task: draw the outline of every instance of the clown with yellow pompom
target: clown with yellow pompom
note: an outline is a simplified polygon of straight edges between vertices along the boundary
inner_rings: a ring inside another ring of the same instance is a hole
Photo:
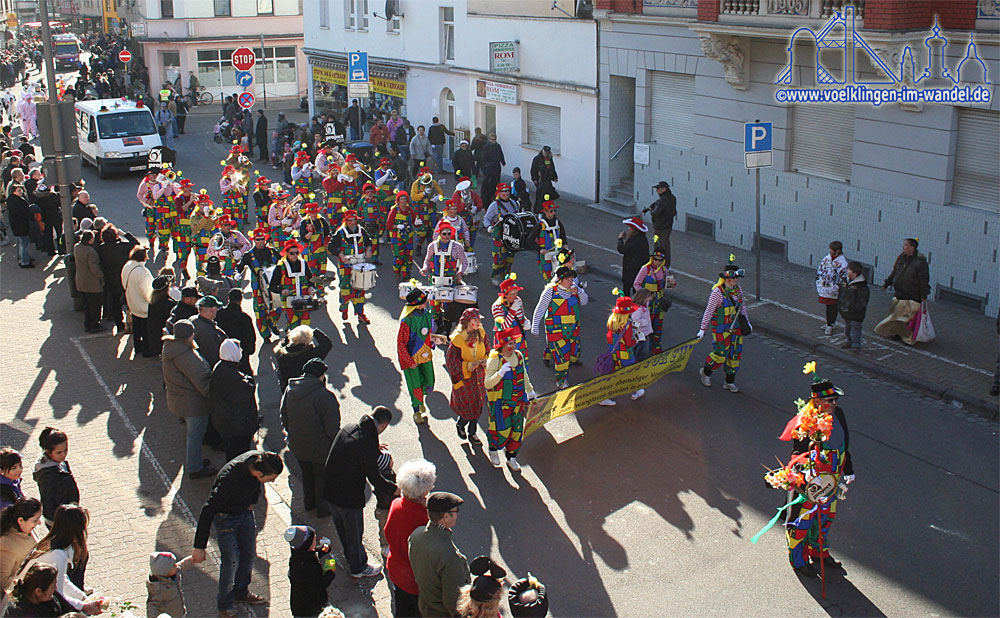
[[[731,254],[729,260],[717,283],[712,288],[697,337],[701,339],[710,327],[713,339],[713,349],[706,358],[703,367],[698,371],[702,384],[707,387],[711,386],[711,373],[724,365],[725,379],[724,389],[737,394],[740,390],[735,384],[735,377],[740,365],[742,351],[743,337],[751,333],[751,327],[743,293],[737,279],[745,277],[745,270],[734,264],[735,256]]]

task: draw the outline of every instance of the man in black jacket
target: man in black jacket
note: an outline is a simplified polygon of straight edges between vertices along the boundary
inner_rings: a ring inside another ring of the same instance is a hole
[[[324,497],[330,504],[335,526],[350,567],[351,578],[358,579],[364,577],[376,576],[381,573],[382,566],[369,564],[362,542],[364,528],[363,509],[366,501],[365,486],[366,479],[371,483],[376,493],[399,495],[399,491],[395,484],[382,476],[379,467],[380,447],[378,437],[387,428],[393,414],[386,407],[379,406],[369,415],[363,416],[358,424],[350,424],[341,428],[334,440],[325,464]]]
[[[439,117],[432,117],[432,123],[427,131],[427,136],[431,146],[432,158],[435,163],[435,173],[440,174],[444,173],[443,160],[444,147],[446,142],[446,135],[454,136],[454,133],[445,126],[439,122]]]
[[[259,153],[259,162],[268,162],[268,121],[263,109],[258,109],[258,116],[255,128],[255,138]]]
[[[365,111],[358,105],[358,99],[353,99],[351,105],[348,109],[345,116],[345,123],[349,129],[349,140],[354,141],[360,139],[363,133],[363,128],[367,117]]]
[[[23,185],[12,185],[7,201],[7,205],[11,234],[17,239],[19,264],[20,268],[34,268],[33,261],[29,253],[30,237],[30,222],[31,218],[30,207],[25,197],[25,189]]]
[[[248,590],[256,557],[256,527],[253,507],[257,504],[263,484],[274,481],[285,468],[280,457],[277,453],[254,450],[246,452],[227,463],[219,472],[209,496],[199,516],[192,552],[194,563],[205,562],[207,543],[214,523],[221,556],[217,605],[220,616],[237,616],[233,607],[235,600],[252,605],[266,604],[266,599]]]
[[[62,232],[63,226],[60,198],[58,194],[44,183],[39,183],[35,195],[35,203],[40,207],[43,227],[41,250],[46,252],[51,256],[56,255],[56,242],[63,251],[65,246]]]
[[[245,373],[252,374],[249,358],[256,350],[256,331],[253,320],[242,308],[243,293],[241,288],[231,288],[228,293],[228,303],[219,310],[216,316],[216,324],[231,338],[239,340],[242,353],[242,357],[239,363],[239,369]]]
[[[537,214],[541,212],[541,206],[543,202],[556,200],[559,196],[552,183],[559,182],[550,146],[545,145],[532,161],[530,171],[531,182],[536,186],[536,197],[533,211]]]
[[[480,166],[484,177],[481,195],[484,204],[492,203],[495,196],[496,186],[500,179],[503,167],[506,163],[502,148],[497,141],[496,133],[490,132],[487,143],[483,146]]]
[[[654,230],[655,245],[663,251],[665,258],[665,266],[669,269],[671,262],[670,239],[673,221],[676,216],[676,198],[670,190],[669,184],[665,181],[661,181],[653,186],[658,195],[658,200],[649,206],[644,212],[650,212]]]
[[[462,177],[467,176],[471,177],[475,174],[476,166],[475,160],[468,141],[463,139],[460,143],[460,148],[452,156],[452,163],[454,168],[456,183]]]

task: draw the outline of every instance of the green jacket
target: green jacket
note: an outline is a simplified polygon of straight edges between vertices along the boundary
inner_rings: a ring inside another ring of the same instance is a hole
[[[423,527],[418,528],[409,536],[409,559],[419,591],[418,607],[422,616],[426,618],[438,617],[449,618],[458,615],[457,606],[461,586],[471,583],[471,576],[466,558],[453,543],[451,531],[429,522]]]

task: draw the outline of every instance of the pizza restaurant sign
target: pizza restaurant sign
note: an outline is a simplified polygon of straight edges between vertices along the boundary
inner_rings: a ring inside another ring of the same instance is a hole
[[[494,73],[510,73],[519,71],[519,58],[518,43],[514,41],[489,42],[490,54],[490,71]]]
[[[518,104],[518,97],[517,86],[512,84],[508,84],[486,80],[476,80],[477,97],[502,103],[513,104]]]

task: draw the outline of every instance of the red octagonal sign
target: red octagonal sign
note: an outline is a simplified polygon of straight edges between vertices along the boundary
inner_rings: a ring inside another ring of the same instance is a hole
[[[231,63],[234,68],[241,71],[250,71],[255,65],[255,56],[253,51],[246,47],[240,47],[233,51],[231,58]]]
[[[119,60],[123,63],[128,63],[131,61],[132,57],[131,53],[127,50],[122,49],[118,55]]]

